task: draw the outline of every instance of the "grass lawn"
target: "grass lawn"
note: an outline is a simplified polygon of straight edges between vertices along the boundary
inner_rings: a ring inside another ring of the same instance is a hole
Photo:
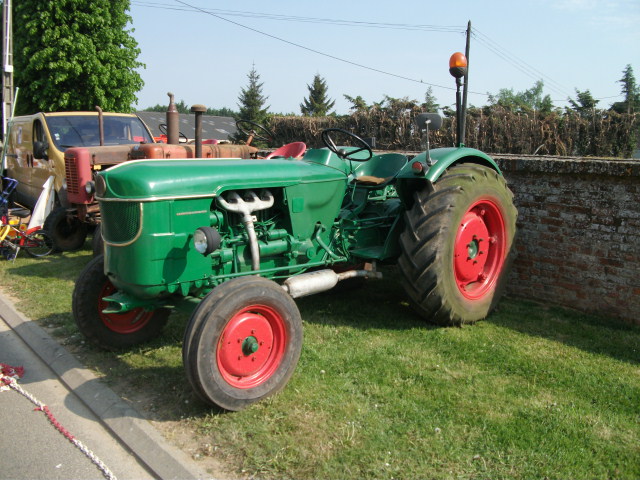
[[[76,276],[90,257],[89,249],[34,261],[22,255],[13,263],[0,261],[0,288],[16,299],[17,308],[49,329],[121,395],[143,400],[142,407],[149,417],[187,433],[200,448],[196,456],[222,459],[234,477],[317,479],[372,478],[378,479],[451,478],[531,479],[554,478],[589,479],[640,479],[640,328],[599,317],[508,298],[489,319],[465,328],[437,328],[424,323],[409,310],[393,269],[383,270],[387,278],[357,290],[327,293],[297,300],[306,330],[301,360],[290,383],[280,394],[239,413],[220,413],[197,402],[183,373],[180,344],[188,315],[173,314],[163,336],[154,342],[122,353],[103,353],[82,342],[71,316],[71,294]]]

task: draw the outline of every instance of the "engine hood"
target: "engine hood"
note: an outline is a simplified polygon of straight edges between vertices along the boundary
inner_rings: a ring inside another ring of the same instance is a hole
[[[105,201],[129,200],[136,201],[150,201],[173,198],[191,198],[216,196],[227,190],[237,189],[283,187],[304,184],[341,181],[346,182],[346,173],[330,166],[294,159],[246,160],[241,159],[175,159],[171,160],[140,160],[120,164],[100,173],[97,183],[97,199]]]

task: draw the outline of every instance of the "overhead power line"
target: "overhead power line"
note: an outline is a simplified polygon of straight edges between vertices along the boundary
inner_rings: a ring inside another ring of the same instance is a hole
[[[286,15],[257,12],[216,9],[202,8],[190,5],[183,2],[185,6],[178,6],[170,4],[165,4],[134,0],[131,4],[135,5],[150,8],[184,11],[198,11],[216,16],[231,17],[253,18],[300,23],[308,23],[329,24],[341,26],[372,28],[382,28],[389,29],[430,31],[452,33],[457,33],[464,32],[465,26],[447,26],[416,24],[410,24],[379,22],[371,22],[323,18]]]
[[[214,17],[250,31],[276,40],[301,49],[329,58],[361,68],[408,81],[434,87],[450,90],[455,90],[455,88],[426,82],[420,79],[413,78],[397,74],[372,67],[348,60],[317,50],[311,48],[256,29],[226,18],[223,16],[208,10],[203,9],[199,7],[191,5],[181,0],[175,1],[191,9]],[[483,95],[487,95],[479,92],[469,92]]]
[[[409,77],[362,64],[326,53],[283,38],[255,29],[225,17],[253,18],[274,21],[323,24],[353,27],[403,30],[408,31],[427,31],[449,33],[464,34],[466,27],[462,26],[440,26],[436,25],[356,21],[348,20],[297,16],[248,11],[202,8],[180,0],[174,0],[179,4],[156,3],[140,0],[133,0],[132,4],[140,7],[190,12],[198,12],[206,14],[221,20],[292,46],[354,66],[385,75],[411,82],[448,90],[455,90],[455,88],[426,82],[420,79]],[[494,54],[505,61],[511,66],[532,79],[545,81],[545,86],[556,93],[566,97],[552,102],[563,102],[571,96],[566,87],[507,50],[475,27],[471,30],[472,37]],[[468,91],[472,94],[487,96],[491,94],[480,92]],[[601,100],[618,97],[618,96],[598,98]]]

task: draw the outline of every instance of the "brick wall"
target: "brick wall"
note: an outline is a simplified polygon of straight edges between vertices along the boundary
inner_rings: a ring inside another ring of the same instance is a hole
[[[518,257],[514,265],[508,294],[567,306],[586,312],[603,314],[640,324],[640,161],[632,160],[494,155],[515,195],[515,202],[519,212]]]

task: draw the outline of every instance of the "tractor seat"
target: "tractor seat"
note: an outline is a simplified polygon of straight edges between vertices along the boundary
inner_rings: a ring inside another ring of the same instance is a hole
[[[17,217],[22,218],[26,218],[30,216],[31,215],[31,211],[25,208],[11,208],[13,209],[9,209],[9,216]]]
[[[293,142],[280,147],[266,157],[266,159],[275,158],[301,158],[306,151],[307,147],[304,142]]]
[[[355,177],[353,181],[357,186],[370,187],[378,187],[386,185],[395,179],[395,178],[408,161],[407,157],[401,154],[393,153],[389,153],[373,156],[369,161],[360,163],[356,168],[354,173]]]

